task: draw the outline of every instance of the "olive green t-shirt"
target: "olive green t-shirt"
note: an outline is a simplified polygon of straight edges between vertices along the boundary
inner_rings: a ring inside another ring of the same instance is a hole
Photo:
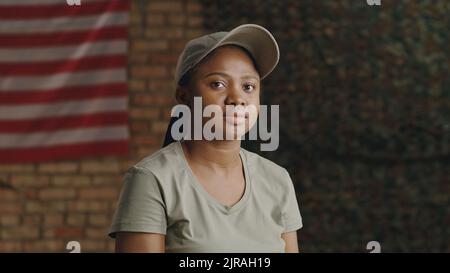
[[[245,174],[245,192],[237,203],[230,207],[222,204],[208,193],[196,178],[187,162],[180,142],[174,142],[141,161],[129,169],[125,176],[122,190],[109,234],[113,239],[118,231],[157,233],[166,234],[166,252],[232,252],[236,253],[251,252],[284,252],[285,242],[281,237],[281,233],[299,230],[302,226],[302,220],[293,184],[287,170],[256,154],[241,148],[240,154]]]

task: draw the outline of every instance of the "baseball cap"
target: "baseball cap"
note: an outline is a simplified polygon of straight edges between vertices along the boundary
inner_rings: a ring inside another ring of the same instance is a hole
[[[262,80],[271,73],[278,63],[280,54],[278,45],[272,34],[262,26],[254,24],[245,24],[237,27],[228,32],[222,31],[202,36],[189,41],[186,45],[178,60],[175,73],[175,83],[178,84],[180,80],[187,72],[193,68],[202,60],[218,47],[225,45],[234,45],[241,46],[249,52],[255,62],[256,67]]]

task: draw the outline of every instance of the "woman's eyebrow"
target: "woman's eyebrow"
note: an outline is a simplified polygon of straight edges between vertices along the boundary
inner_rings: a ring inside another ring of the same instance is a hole
[[[231,78],[231,76],[225,73],[221,72],[212,72],[205,75],[204,79],[205,78],[206,78],[213,75],[217,75],[229,78]],[[259,78],[257,76],[249,74],[248,74],[241,76],[241,79],[252,79],[259,80]]]
[[[210,72],[212,73],[208,73],[207,76],[206,74],[204,78],[206,78],[213,75],[217,75],[225,77],[231,77],[227,74],[222,72]]]

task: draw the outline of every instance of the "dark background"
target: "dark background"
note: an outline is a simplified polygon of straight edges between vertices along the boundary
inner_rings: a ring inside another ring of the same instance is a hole
[[[449,33],[450,1],[382,1],[382,6],[368,6],[365,1],[294,1],[223,0],[219,1],[202,1],[204,7],[205,27],[212,32],[218,29],[230,29],[242,23],[257,23],[269,29],[280,43],[281,59],[276,71],[265,80],[262,104],[280,104],[280,148],[275,152],[259,152],[259,144],[248,142],[244,146],[267,157],[288,169],[296,187],[304,224],[299,234],[301,250],[305,252],[355,252],[366,251],[366,243],[372,240],[380,241],[382,252],[450,252],[450,185],[449,170],[450,120]]]

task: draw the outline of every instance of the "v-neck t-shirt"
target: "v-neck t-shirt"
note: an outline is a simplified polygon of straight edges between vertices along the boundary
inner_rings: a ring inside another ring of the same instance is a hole
[[[193,253],[208,252],[232,252],[236,253],[253,252],[285,252],[285,241],[280,237],[282,233],[299,230],[302,226],[302,220],[293,183],[286,169],[256,154],[241,148],[239,154],[243,165],[245,181],[245,190],[240,200],[231,207],[223,204],[207,192],[194,175],[186,159],[180,142],[173,142],[130,168],[125,175],[117,207],[109,233],[110,237],[114,238],[116,232],[140,232],[165,234],[166,252],[189,252]]]

